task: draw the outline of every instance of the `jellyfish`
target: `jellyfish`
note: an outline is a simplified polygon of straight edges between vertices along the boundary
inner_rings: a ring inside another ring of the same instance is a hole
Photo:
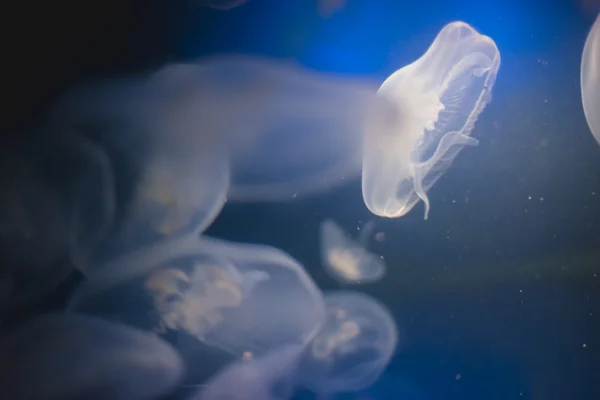
[[[167,394],[179,381],[183,373],[183,364],[179,355],[172,346],[151,333],[141,331],[119,324],[87,316],[50,314],[30,320],[0,340],[0,390],[7,399],[70,399],[81,398],[98,399],[102,398],[121,399],[154,399]]]
[[[443,28],[427,51],[421,58],[397,71],[385,80],[377,94],[387,101],[386,119],[374,119],[365,138],[362,178],[362,190],[365,204],[372,213],[382,217],[395,218],[407,214],[421,199],[425,205],[425,220],[431,207],[426,193],[450,166],[453,160],[464,146],[475,146],[479,142],[470,136],[477,119],[491,98],[491,91],[500,66],[500,54],[493,40],[477,32],[464,22],[453,22]]]
[[[297,369],[297,380],[298,384],[318,394],[327,396],[340,392],[356,392],[367,388],[376,382],[387,366],[393,356],[397,343],[397,330],[393,319],[386,307],[368,295],[350,291],[340,291],[325,294],[326,316],[325,322],[318,334],[312,341],[303,356]]]
[[[53,114],[53,120],[60,126],[89,126],[102,127],[104,136],[116,143],[133,158],[158,165],[149,172],[150,180],[168,165],[177,171],[162,178],[154,185],[146,183],[152,193],[159,193],[165,179],[173,185],[184,179],[180,186],[206,184],[206,177],[191,176],[187,181],[180,174],[186,169],[201,174],[192,161],[200,162],[206,157],[212,160],[211,171],[215,171],[214,183],[205,192],[214,193],[226,186],[224,180],[217,178],[225,174],[225,168],[216,159],[228,161],[230,179],[226,197],[230,202],[283,201],[326,191],[360,176],[364,132],[369,120],[381,112],[375,85],[355,79],[338,77],[309,71],[292,63],[255,57],[230,55],[211,57],[194,62],[167,65],[147,76],[93,85],[74,91],[62,99]],[[174,190],[175,198],[181,200],[181,190]],[[137,169],[147,168],[137,163]]]
[[[139,78],[85,86],[66,95],[55,108],[49,119],[49,125],[56,129],[68,131],[73,142],[87,153],[91,153],[91,143],[95,146],[93,154],[103,168],[101,176],[111,178],[104,191],[93,197],[106,200],[103,205],[110,210],[111,223],[101,229],[101,235],[86,236],[85,229],[81,228],[71,236],[77,266],[87,275],[97,268],[127,253],[161,241],[167,238],[190,233],[202,233],[215,219],[224,205],[229,187],[230,173],[227,155],[220,140],[208,134],[198,134],[197,129],[176,121],[177,113],[177,101],[181,101],[182,93],[175,93],[178,83],[167,73],[156,73],[145,79]],[[87,222],[94,213],[78,206],[78,219]],[[82,191],[81,197],[93,198],[90,194]],[[117,204],[110,204],[110,198],[120,200]],[[84,225],[81,221],[76,226]]]
[[[274,349],[260,357],[243,359],[237,361],[227,366],[208,381],[190,400],[278,400],[289,399],[293,394],[295,386],[295,370],[300,359],[304,346],[297,344]]]
[[[4,289],[2,306],[9,308],[18,307],[35,301],[54,289],[72,272],[73,266],[65,261],[68,251],[68,240],[70,223],[69,200],[70,186],[58,171],[64,168],[68,169],[69,164],[63,162],[64,150],[54,142],[43,140],[35,145],[16,143],[5,144],[0,151],[0,173],[3,183],[0,193],[0,251],[3,256],[3,271],[0,277],[0,286]]]
[[[343,230],[332,220],[326,220],[321,225],[321,253],[322,263],[329,274],[336,280],[342,283],[355,284],[374,282],[380,280],[386,272],[386,265],[381,257],[371,253],[367,250],[368,242],[375,225],[374,221],[370,221],[363,227],[358,243],[349,238]]]
[[[581,89],[583,105],[585,116],[590,129],[596,141],[600,144],[600,116],[598,111],[600,110],[600,28],[600,16],[598,16],[586,40],[582,56],[581,73]]]
[[[190,235],[165,242],[140,252],[130,254],[99,270],[80,286],[70,301],[69,310],[113,319],[161,334],[180,332],[190,335],[203,344],[220,349],[239,358],[249,354],[260,356],[269,350],[290,344],[307,343],[317,332],[324,318],[324,306],[320,291],[301,265],[287,254],[272,247],[262,245],[234,243],[204,236]]]

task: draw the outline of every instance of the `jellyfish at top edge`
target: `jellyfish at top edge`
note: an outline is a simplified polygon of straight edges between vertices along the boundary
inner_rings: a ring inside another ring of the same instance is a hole
[[[395,218],[407,214],[421,199],[424,203],[426,220],[431,206],[426,193],[445,172],[463,147],[476,145],[478,141],[470,136],[477,119],[491,99],[491,93],[500,65],[500,54],[494,41],[489,37],[480,34],[464,22],[453,22],[443,28],[425,54],[414,62],[400,69],[387,78],[378,91],[378,95],[386,101],[387,119],[373,119],[365,137],[362,177],[362,190],[365,204],[372,213],[382,217]]]
[[[365,389],[377,381],[389,363],[395,351],[398,339],[397,327],[389,311],[384,305],[367,295],[351,291],[325,293],[326,318],[322,328],[307,348],[299,364],[296,375],[298,384],[320,395],[326,396],[341,392],[353,392]]]
[[[253,357],[239,360],[227,366],[208,381],[190,400],[279,400],[290,399],[293,394],[295,385],[295,369],[305,346],[296,344],[274,349],[260,357]]]
[[[0,339],[0,390],[4,398],[17,399],[105,399],[154,399],[165,395],[178,384],[183,374],[184,367],[180,356],[172,346],[151,333],[137,330],[123,325],[87,316],[50,314],[32,319]]]
[[[353,240],[332,220],[326,220],[321,224],[320,231],[320,247],[322,263],[329,275],[341,283],[354,284],[370,283],[380,280],[384,275],[387,268],[385,263],[381,257],[368,251],[367,248],[369,238],[373,230],[375,224],[373,220],[366,224],[361,231],[358,241]]]
[[[583,107],[586,119],[593,136],[600,145],[600,14],[596,19],[587,37],[583,51],[581,69],[581,88]]]
[[[301,265],[287,254],[269,246],[233,243],[211,238],[191,235],[162,243],[143,252],[134,253],[100,269],[77,289],[68,307],[72,311],[102,316],[163,334],[171,332],[184,332],[206,345],[219,348],[237,357],[249,354],[260,356],[271,349],[291,344],[308,342],[317,332],[324,318],[324,307],[320,291]]]

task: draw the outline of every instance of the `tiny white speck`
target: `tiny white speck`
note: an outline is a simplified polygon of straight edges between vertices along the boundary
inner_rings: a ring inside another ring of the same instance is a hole
[[[532,196],[528,196],[528,200],[532,200]]]

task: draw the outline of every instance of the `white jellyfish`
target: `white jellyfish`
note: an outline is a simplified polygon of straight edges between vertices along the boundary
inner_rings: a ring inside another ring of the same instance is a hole
[[[322,262],[326,270],[333,278],[342,283],[357,284],[374,282],[380,280],[384,275],[386,271],[386,265],[381,257],[368,251],[368,242],[375,225],[374,221],[367,222],[361,231],[360,236],[358,241],[351,240],[344,231],[332,220],[327,219],[321,224],[320,237],[321,242],[320,249]]]
[[[472,27],[462,22],[453,22],[443,28],[423,57],[393,73],[381,86],[377,94],[387,101],[388,119],[374,119],[365,139],[362,178],[363,199],[370,211],[379,216],[393,218],[405,215],[422,199],[425,205],[425,218],[427,220],[430,206],[427,192],[445,172],[463,147],[476,145],[478,141],[470,136],[477,119],[491,98],[491,93],[500,65],[500,54],[493,40],[476,32]]]
[[[306,343],[316,334],[324,318],[324,307],[320,292],[301,265],[287,254],[269,246],[232,243],[212,238],[190,235],[156,245],[141,252],[134,253],[104,267],[82,284],[70,302],[69,310],[103,316],[126,322],[138,327],[162,333],[170,331],[185,332],[207,345],[217,347],[240,358],[248,352],[258,356],[274,348],[296,343]]]
[[[586,40],[582,56],[581,73],[581,89],[583,105],[585,116],[591,131],[597,142],[600,143],[600,16],[598,16]]]
[[[325,322],[319,333],[308,347],[297,369],[297,383],[318,394],[326,396],[341,392],[353,392],[362,390],[372,385],[384,371],[394,354],[398,339],[397,330],[393,319],[386,307],[374,299],[364,294],[348,291],[326,293],[324,297],[327,311]]]
[[[168,394],[180,381],[184,370],[182,360],[173,347],[153,334],[137,330],[120,324],[86,316],[56,314],[39,317],[27,322],[0,340],[0,391],[4,397],[14,399],[41,399],[110,398],[115,400],[126,399],[153,399]]]

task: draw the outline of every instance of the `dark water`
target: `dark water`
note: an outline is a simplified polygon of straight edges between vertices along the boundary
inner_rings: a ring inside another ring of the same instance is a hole
[[[400,219],[378,221],[377,230],[386,234],[374,250],[386,258],[390,271],[384,280],[363,289],[386,303],[394,313],[400,333],[399,350],[383,379],[361,399],[600,399],[600,148],[591,136],[581,106],[579,71],[584,40],[596,14],[588,8],[569,0],[441,1],[437,0],[405,1],[348,0],[340,11],[327,18],[320,18],[316,1],[253,0],[246,5],[226,12],[195,8],[184,2],[84,2],[66,10],[53,3],[19,5],[11,17],[21,28],[4,37],[5,79],[2,91],[10,106],[2,110],[2,130],[7,147],[25,138],[12,132],[31,131],[45,110],[67,87],[92,79],[149,70],[170,63],[213,53],[238,52],[296,59],[306,66],[321,71],[384,80],[391,72],[419,57],[446,23],[461,19],[495,40],[503,57],[492,101],[478,121],[474,133],[481,142],[478,147],[464,150],[430,193],[432,212],[428,221],[422,219],[422,204]],[[270,244],[285,250],[303,263],[323,290],[338,287],[320,270],[317,229],[324,218],[332,218],[349,230],[373,218],[363,204],[359,182],[353,182],[326,195],[282,204],[228,206],[207,233],[227,239]],[[67,288],[51,297],[58,304]],[[45,308],[46,303],[19,312]],[[43,140],[32,134],[25,141]]]

